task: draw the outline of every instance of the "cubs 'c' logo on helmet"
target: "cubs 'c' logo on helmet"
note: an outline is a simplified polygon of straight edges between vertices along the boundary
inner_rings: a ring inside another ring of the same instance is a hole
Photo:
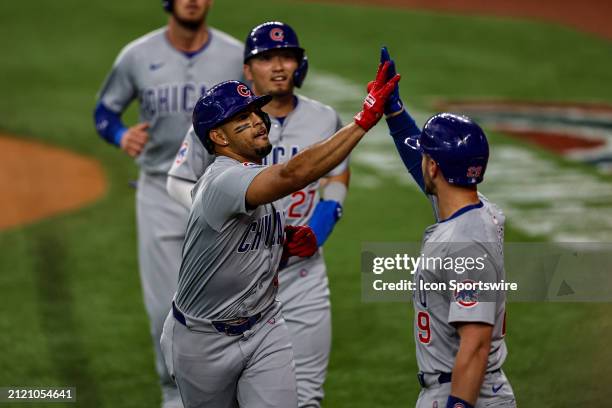
[[[270,30],[270,38],[274,41],[282,42],[284,39],[284,33],[282,29],[277,27]]]
[[[248,87],[243,84],[239,84],[236,89],[237,89],[238,94],[244,97],[248,97],[252,96],[251,92]]]
[[[467,173],[466,176],[472,178],[476,178],[481,177],[483,167],[481,166],[472,166],[467,169]]]

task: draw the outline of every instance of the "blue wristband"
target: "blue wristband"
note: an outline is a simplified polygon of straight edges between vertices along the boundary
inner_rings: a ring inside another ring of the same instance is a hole
[[[336,223],[340,218],[342,214],[342,207],[339,202],[331,200],[320,200],[316,207],[308,224],[312,229],[316,237],[318,246],[322,246],[328,238],[332,231]]]
[[[474,408],[471,404],[464,400],[454,396],[450,395],[447,401],[446,408]]]
[[[124,127],[121,127],[114,133],[113,137],[114,143],[116,146],[120,146],[121,141],[123,137],[123,136],[128,129]]]

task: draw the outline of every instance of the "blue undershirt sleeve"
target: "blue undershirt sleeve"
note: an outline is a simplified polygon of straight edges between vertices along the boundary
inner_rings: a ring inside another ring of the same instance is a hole
[[[94,119],[96,130],[101,137],[108,142],[118,147],[122,137],[127,130],[127,129],[122,122],[120,113],[115,112],[109,109],[102,103],[98,102],[94,111]]]
[[[406,139],[415,139],[420,135],[421,131],[414,120],[405,109],[401,114],[386,120],[392,137],[401,159],[417,184],[424,192],[424,184],[421,166],[421,153],[405,143]]]

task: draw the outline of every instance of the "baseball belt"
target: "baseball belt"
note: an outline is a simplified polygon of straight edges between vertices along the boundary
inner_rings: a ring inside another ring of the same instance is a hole
[[[437,384],[441,385],[452,381],[452,373],[442,372],[444,373],[425,373],[421,371],[417,373],[417,378],[419,383],[422,388],[427,388],[433,385]],[[486,372],[486,374],[494,374],[500,372],[501,368],[495,370]]]
[[[225,321],[211,321],[212,324],[216,330],[229,336],[236,336],[241,335],[248,330],[250,330],[261,318],[262,314],[261,312],[249,317]],[[176,306],[174,302],[172,302],[172,309],[174,318],[180,323],[187,327],[185,316]]]

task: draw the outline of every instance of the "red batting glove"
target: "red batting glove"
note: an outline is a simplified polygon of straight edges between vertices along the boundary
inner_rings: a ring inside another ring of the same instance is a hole
[[[390,61],[383,64],[379,64],[376,79],[368,84],[368,90],[369,92],[364,101],[363,110],[355,115],[354,119],[355,123],[368,132],[378,122],[383,115],[384,111],[384,107],[390,95],[393,91],[396,85],[400,79],[400,75],[395,75],[392,79],[386,80],[388,70],[390,66]]]
[[[286,226],[285,228],[286,236],[283,255],[291,256],[308,257],[312,256],[317,252],[318,248],[316,237],[312,229],[308,226]]]

